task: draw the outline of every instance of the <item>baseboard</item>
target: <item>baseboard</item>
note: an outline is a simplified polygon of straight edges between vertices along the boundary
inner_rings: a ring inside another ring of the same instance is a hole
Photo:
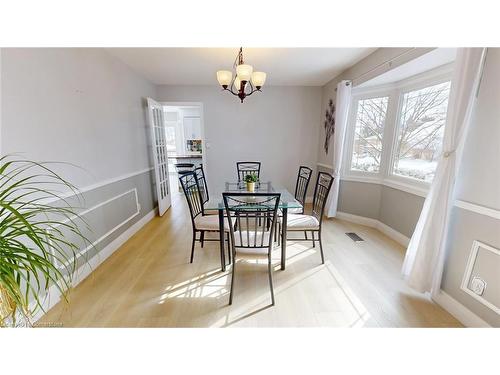
[[[363,225],[374,228],[385,234],[387,236],[400,244],[405,247],[407,247],[409,243],[410,239],[406,236],[385,224],[380,221],[376,219],[355,215],[349,213],[337,211],[336,218],[343,220]]]
[[[463,325],[467,327],[482,328],[492,328],[489,324],[475,314],[452,297],[442,290],[441,290],[430,298],[435,302],[447,311],[463,324]]]
[[[387,236],[400,244],[405,247],[408,247],[409,241],[410,243],[410,238],[397,231],[391,227],[379,221],[377,223],[377,227],[375,227]]]
[[[74,287],[84,280],[93,271],[125,243],[131,237],[156,216],[157,209],[156,208],[144,215],[144,216],[110,243],[95,256],[89,260],[86,264],[82,265],[75,273],[72,283],[72,287]],[[60,301],[61,295],[57,287],[53,285],[48,291],[43,304],[45,312],[47,311]],[[44,312],[40,311],[37,315],[33,317],[33,322],[35,322],[43,316]]]
[[[371,227],[375,228],[377,224],[378,220],[371,218],[355,215],[349,213],[338,211],[337,212],[335,217],[339,219]]]

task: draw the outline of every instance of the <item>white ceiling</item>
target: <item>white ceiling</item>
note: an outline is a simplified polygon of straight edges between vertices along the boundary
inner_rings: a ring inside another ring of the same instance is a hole
[[[349,67],[373,52],[376,48],[243,48],[245,63],[252,65],[256,71],[263,71],[267,73],[266,85],[284,86],[321,86]],[[217,84],[216,75],[216,70],[231,70],[239,48],[107,48],[108,52],[120,59],[141,75],[156,84],[185,85],[210,85]]]

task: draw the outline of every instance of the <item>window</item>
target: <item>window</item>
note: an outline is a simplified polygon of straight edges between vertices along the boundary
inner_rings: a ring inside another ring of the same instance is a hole
[[[392,172],[397,175],[409,177],[428,182],[432,182],[437,164],[437,159],[441,152],[450,88],[450,82],[443,83],[408,92],[403,94],[397,132],[397,142]]]
[[[388,97],[380,97],[361,100],[358,103],[355,124],[355,129],[352,158],[351,161],[351,169],[353,170],[378,173],[380,169],[382,150],[382,145],[384,128],[388,102]]]
[[[441,154],[450,90],[450,81],[451,69],[449,65],[434,71],[394,84],[368,88],[354,89],[346,141],[346,148],[344,178],[372,182],[376,181],[419,194],[424,194],[429,184],[433,180],[438,160]]]
[[[176,143],[176,128],[175,124],[171,125],[167,123],[165,130],[166,130],[166,136],[167,152],[170,153],[175,153],[177,152]]]
[[[170,154],[183,153],[183,138],[181,128],[179,121],[179,113],[176,107],[164,107],[164,115],[165,133],[166,139],[167,153]]]

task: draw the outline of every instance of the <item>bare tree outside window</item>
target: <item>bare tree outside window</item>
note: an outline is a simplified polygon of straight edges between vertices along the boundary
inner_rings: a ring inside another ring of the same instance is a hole
[[[351,169],[354,170],[377,173],[380,169],[382,150],[383,135],[388,104],[388,97],[380,97],[378,98],[371,98],[358,101],[356,117],[355,129]]]
[[[450,81],[440,84],[431,86],[421,89],[408,92],[403,95],[401,109],[399,114],[398,141],[395,152],[393,174],[409,177],[428,182],[432,181],[442,147],[444,128],[446,118],[450,88]]]

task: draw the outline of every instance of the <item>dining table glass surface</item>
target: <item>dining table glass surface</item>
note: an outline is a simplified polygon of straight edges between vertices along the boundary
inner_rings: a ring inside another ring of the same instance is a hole
[[[280,193],[280,200],[278,206],[281,212],[281,217],[282,223],[280,236],[282,237],[281,244],[281,270],[285,270],[286,251],[287,213],[289,209],[300,209],[303,207],[288,190],[281,186],[270,182],[260,182],[256,183],[254,192],[247,191],[246,182],[226,182],[223,188],[215,191],[210,191],[209,200],[203,204],[203,209],[205,213],[218,213],[219,221],[219,238],[221,258],[221,269],[224,273],[226,266],[224,244],[225,241],[223,228],[224,224],[225,208],[223,198],[223,193],[248,193],[247,198],[251,198],[253,193]],[[228,251],[228,259],[231,261],[230,253]]]
[[[254,193],[281,193],[279,204],[278,208],[283,209],[302,208],[302,206],[289,191],[281,186],[273,184],[272,182],[261,182],[256,184]],[[209,201],[204,204],[204,211],[216,211],[224,209],[224,204],[222,196],[222,193],[246,193],[251,194],[252,192],[247,191],[245,182],[226,182],[223,190],[211,192]]]

